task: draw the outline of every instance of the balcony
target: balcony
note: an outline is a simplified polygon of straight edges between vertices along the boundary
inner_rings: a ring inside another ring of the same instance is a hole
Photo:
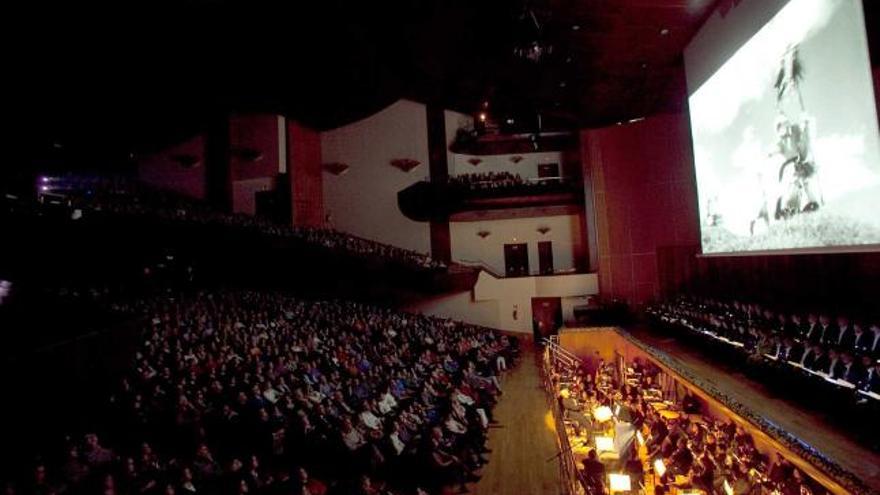
[[[583,184],[578,180],[559,177],[522,179],[515,178],[484,180],[464,180],[454,176],[447,183],[418,182],[398,193],[398,204],[402,214],[415,221],[429,221],[437,219],[446,219],[455,215],[496,210],[523,209],[529,208],[545,210],[539,214],[548,215],[547,208],[580,209],[584,202]],[[563,213],[558,210],[555,214]]]

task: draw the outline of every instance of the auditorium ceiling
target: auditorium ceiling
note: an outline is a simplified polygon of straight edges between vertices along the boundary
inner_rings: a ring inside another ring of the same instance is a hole
[[[155,149],[204,129],[211,117],[237,111],[279,112],[323,130],[360,119],[403,97],[474,113],[487,101],[492,115],[517,131],[534,132],[540,114],[543,130],[601,126],[681,106],[685,90],[680,51],[715,6],[737,0],[393,0],[374,2],[343,0],[276,2],[261,0],[175,0],[116,2],[65,2],[58,0],[16,2],[7,16],[12,27],[3,33],[7,87],[4,115],[16,131],[8,135],[7,155],[32,161],[47,149],[60,150],[96,161]]]

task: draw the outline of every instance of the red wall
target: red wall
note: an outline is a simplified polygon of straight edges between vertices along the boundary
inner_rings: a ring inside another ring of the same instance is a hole
[[[276,177],[279,168],[278,117],[274,115],[235,115],[230,118],[230,175],[232,181],[269,177]],[[245,149],[258,152],[261,156],[257,161],[249,161],[243,158],[242,153]]]
[[[664,258],[664,266],[668,266],[670,256],[688,266],[699,243],[698,213],[688,117],[682,113],[651,117],[636,123],[583,131],[581,135],[582,162],[585,177],[592,180],[598,245],[600,294],[605,297],[623,299],[637,306],[662,296],[684,282],[681,273],[687,273],[685,268],[672,274],[658,268],[658,257]]]
[[[323,193],[323,181],[321,155],[321,142],[319,133],[294,122],[289,122],[287,127],[288,137],[288,169],[290,180],[293,221],[294,226],[321,226],[324,222]]]
[[[205,149],[206,143],[204,135],[198,135],[182,143],[157,153],[142,158],[138,164],[138,173],[140,180],[159,188],[173,191],[193,198],[204,199],[206,195],[206,180]],[[193,157],[198,161],[194,166],[186,167],[180,161],[182,157]]]

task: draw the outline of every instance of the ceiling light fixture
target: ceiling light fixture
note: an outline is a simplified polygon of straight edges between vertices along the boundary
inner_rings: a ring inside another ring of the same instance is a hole
[[[573,24],[571,28],[574,31],[579,31],[580,29],[580,25],[578,24]]]
[[[669,30],[668,28],[662,28],[660,31],[660,35],[663,36],[664,36],[668,35],[670,31]]]

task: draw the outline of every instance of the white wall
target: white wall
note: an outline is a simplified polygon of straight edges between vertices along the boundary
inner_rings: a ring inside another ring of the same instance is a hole
[[[532,334],[532,319],[531,302],[533,297],[561,297],[563,318],[567,322],[573,320],[573,306],[580,304],[585,304],[587,296],[598,294],[598,282],[596,274],[580,274],[517,278],[496,278],[482,271],[473,290],[431,298],[410,305],[404,310],[456,319],[497,329]]]
[[[582,223],[578,215],[562,215],[547,217],[525,218],[469,222],[454,222],[450,224],[452,255],[454,260],[478,262],[484,263],[497,273],[504,274],[505,270],[504,251],[504,244],[519,243],[528,243],[529,267],[532,273],[539,273],[538,252],[538,241],[552,241],[554,267],[556,271],[573,270],[575,266],[574,252],[582,252],[585,241]],[[545,235],[536,230],[541,226],[551,227]],[[483,239],[476,233],[484,230],[492,233]]]
[[[411,305],[403,310],[447,318],[451,318],[469,323],[499,329],[503,329],[499,320],[499,301],[495,300],[481,301],[474,301],[472,291],[463,291],[430,298]]]
[[[425,253],[430,253],[429,223],[409,221],[398,209],[397,193],[412,184],[428,177],[428,147],[426,110],[424,105],[406,100],[400,100],[380,112],[360,121],[321,134],[322,162],[327,163],[338,162],[347,164],[350,168],[344,175],[336,176],[324,172],[324,212],[329,214],[333,227],[359,236]],[[406,158],[418,160],[422,165],[406,173],[390,165],[392,159]]]

